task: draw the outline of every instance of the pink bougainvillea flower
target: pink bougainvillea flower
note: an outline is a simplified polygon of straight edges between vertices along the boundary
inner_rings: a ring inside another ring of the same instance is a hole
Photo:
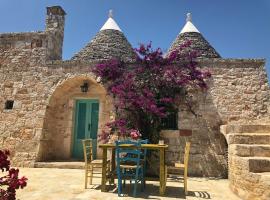
[[[27,178],[23,176],[22,178],[18,178],[19,176],[19,169],[11,168],[10,167],[10,162],[8,158],[10,154],[9,151],[5,150],[0,150],[0,169],[3,171],[8,171],[8,174],[1,177],[0,178],[0,200],[15,200],[16,198],[16,190],[20,188],[23,189],[27,184]],[[2,189],[5,188],[7,189]]]
[[[192,109],[192,97],[187,95],[188,93],[184,88],[199,89],[203,91],[208,88],[205,79],[211,77],[210,71],[204,71],[199,68],[195,59],[200,55],[200,52],[192,50],[192,45],[191,41],[186,41],[173,51],[165,56],[160,48],[153,50],[151,41],[148,45],[141,44],[133,50],[137,53],[136,63],[127,63],[114,59],[99,64],[91,70],[98,77],[100,77],[109,94],[113,97],[113,101],[116,115],[115,120],[107,124],[105,129],[108,130],[101,133],[104,135],[99,137],[103,140],[111,134],[116,133],[123,135],[127,135],[137,139],[137,134],[133,130],[138,130],[147,139],[149,134],[151,137],[161,129],[161,123],[162,118],[166,117],[168,113],[168,109],[172,110],[175,106],[176,100],[179,100],[179,95],[185,95],[184,101],[190,110]]]

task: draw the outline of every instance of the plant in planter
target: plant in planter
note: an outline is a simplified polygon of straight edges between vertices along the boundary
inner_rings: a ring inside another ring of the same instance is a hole
[[[127,63],[114,59],[99,64],[91,70],[96,76],[101,77],[101,81],[114,100],[115,116],[115,120],[107,124],[107,131],[104,131],[100,139],[107,140],[112,133],[118,133],[119,136],[128,136],[134,129],[139,131],[142,135],[142,139],[150,139],[150,142],[157,143],[159,138],[159,133],[162,127],[161,120],[167,116],[169,110],[173,110],[177,108],[177,101],[182,98],[193,113],[196,114],[192,109],[192,95],[187,91],[198,89],[205,90],[207,87],[205,80],[211,76],[208,71],[202,71],[197,65],[196,58],[199,54],[195,51],[189,50],[190,42],[188,41],[165,57],[160,48],[153,50],[150,43],[146,45],[141,44],[139,48],[135,50],[137,54],[137,59],[135,63]]]
[[[1,177],[0,175],[0,200],[15,200],[16,198],[16,190],[20,188],[23,189],[27,184],[27,178],[23,176],[24,177],[19,178],[19,169],[11,168],[10,167],[10,161],[8,158],[10,154],[9,151],[5,150],[0,150],[0,168],[2,171],[3,172],[8,172],[8,174]]]

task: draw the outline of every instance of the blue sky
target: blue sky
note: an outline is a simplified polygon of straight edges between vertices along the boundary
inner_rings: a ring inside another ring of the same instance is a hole
[[[165,52],[182,28],[185,22],[186,13],[191,11],[193,18],[193,23],[216,50],[225,58],[267,58],[267,64],[268,78],[270,75],[270,0],[228,0],[224,1],[210,0],[120,0],[32,0],[0,0],[1,11],[0,14],[0,33],[7,32],[24,32],[29,31],[44,30],[45,24],[46,6],[59,5],[63,7],[67,14],[66,19],[63,58],[68,59],[82,48],[87,42],[91,40],[106,21],[109,9],[114,9],[114,18],[124,33],[131,44],[135,47],[142,42],[152,41],[154,47],[161,47]]]

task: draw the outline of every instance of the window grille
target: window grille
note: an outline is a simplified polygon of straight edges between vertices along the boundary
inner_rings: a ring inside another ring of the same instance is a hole
[[[178,128],[178,110],[174,110],[176,111],[170,111],[165,118],[163,118],[161,122],[162,124],[162,129],[171,130],[177,130]]]

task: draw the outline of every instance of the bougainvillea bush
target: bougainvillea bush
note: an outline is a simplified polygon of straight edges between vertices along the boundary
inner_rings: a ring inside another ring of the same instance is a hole
[[[19,169],[11,168],[10,167],[10,161],[8,158],[10,154],[9,155],[9,151],[5,150],[0,150],[0,171],[1,169],[3,174],[4,172],[6,175],[0,176],[0,200],[15,200],[16,198],[16,190],[20,188],[23,189],[27,184],[27,178],[23,176],[24,177],[19,178]]]
[[[199,52],[193,51],[189,48],[191,43],[188,41],[172,52],[168,55],[164,56],[160,48],[153,50],[150,43],[147,45],[141,44],[139,48],[135,49],[137,56],[136,62],[132,63],[125,63],[115,59],[98,64],[92,71],[96,76],[101,78],[101,81],[106,88],[109,94],[113,97],[116,117],[115,120],[107,124],[108,130],[103,132],[101,139],[106,140],[111,134],[116,132],[121,135],[128,135],[136,129],[141,133],[143,138],[148,138],[152,142],[157,142],[161,128],[161,120],[168,115],[168,112],[177,109],[177,102],[180,98],[185,99],[187,105],[191,108],[190,104],[191,100],[186,88],[193,89],[198,88],[203,90],[207,88],[205,79],[210,77],[210,72],[199,69],[195,60]]]

